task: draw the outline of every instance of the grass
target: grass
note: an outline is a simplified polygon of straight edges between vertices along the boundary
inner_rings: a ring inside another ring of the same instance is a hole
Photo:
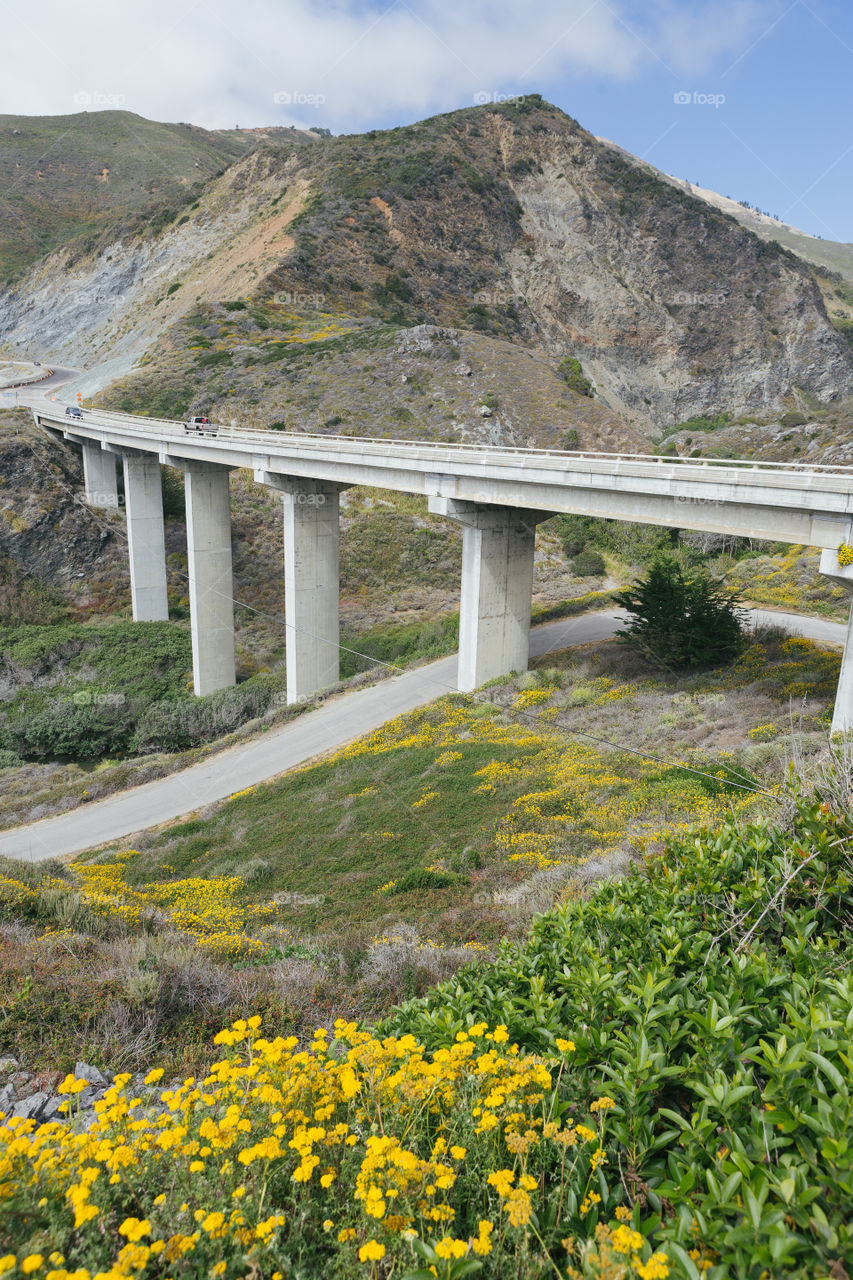
[[[563,903],[539,917],[525,943],[505,943],[493,963],[475,965],[394,1011],[376,1033],[342,1017],[300,1037],[286,1013],[252,990],[258,1009],[215,1034],[216,1064],[163,1088],[161,1064],[131,1096],[119,1075],[84,1133],[73,1102],[85,1083],[70,1072],[60,1087],[70,1102],[71,1124],[0,1124],[5,1183],[0,1220],[5,1270],[28,1276],[49,1260],[85,1280],[109,1268],[160,1273],[160,1255],[177,1277],[295,1268],[295,1275],[343,1279],[368,1263],[375,1280],[394,1271],[451,1280],[480,1269],[485,1277],[659,1280],[785,1275],[793,1280],[844,1273],[853,1256],[850,1222],[850,981],[839,964],[851,918],[851,760],[838,750],[803,783],[795,779],[781,792],[773,821],[712,820],[667,837],[638,870],[584,893],[569,884]],[[113,945],[111,978],[126,1004],[186,1012],[188,995],[201,985],[182,1048],[218,1000],[223,1015],[232,992],[202,959],[190,978],[191,953],[162,940]],[[90,902],[76,903],[59,876],[2,881],[20,915],[61,915],[102,932],[120,927],[119,912],[100,914],[116,868],[89,866]],[[171,899],[187,925],[207,915],[224,888],[201,881]],[[3,1005],[7,1025],[27,1025],[32,980]],[[162,1047],[148,1035],[146,1069]],[[120,1028],[126,1050],[132,1028],[127,1017]],[[96,1010],[84,1001],[79,1007],[91,1023]],[[66,930],[66,950],[83,944]]]
[[[214,133],[186,124],[160,124],[119,109],[60,116],[0,116],[0,184],[8,195],[0,216],[0,281],[11,279],[52,248],[88,238],[93,242],[104,232],[132,222],[138,214],[151,221],[171,220],[194,197],[193,190],[253,146],[252,135]],[[95,177],[107,169],[107,181]]]
[[[837,655],[766,632],[729,671],[663,680],[613,641],[547,657],[524,676],[497,682],[474,699],[451,695],[322,760],[241,794],[211,810],[142,837],[132,854],[118,846],[60,871],[7,866],[1,876],[0,984],[8,993],[5,1033],[9,1049],[33,1067],[70,1061],[81,1044],[99,1065],[143,1065],[154,1051],[177,1070],[196,1070],[213,1023],[260,1007],[300,1032],[337,1014],[372,1017],[493,948],[501,938],[523,936],[532,917],[562,893],[630,863],[693,820],[720,821],[733,812],[747,816],[774,802],[734,784],[777,789],[790,745],[790,699],[796,700],[795,740],[806,758],[824,743]],[[36,888],[45,874],[44,892],[23,909],[16,879]],[[651,754],[645,758],[577,735],[583,732]],[[676,755],[701,772],[691,774],[669,764]],[[197,970],[199,1015],[194,1025],[193,972]]]
[[[843,589],[818,573],[820,550],[799,546],[792,546],[747,556],[734,561],[720,560],[728,584],[749,600],[783,609],[809,613],[840,621],[847,621],[850,597]]]

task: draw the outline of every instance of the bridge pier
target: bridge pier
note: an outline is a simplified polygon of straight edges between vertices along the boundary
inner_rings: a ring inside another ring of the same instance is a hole
[[[82,440],[82,445],[85,499],[89,505],[102,508],[118,509],[118,496],[116,462],[115,454],[101,447],[100,443]]]
[[[224,465],[184,460],[187,538],[194,690],[196,695],[201,696],[236,684],[229,475],[230,468]]]
[[[845,733],[853,730],[853,598],[851,598],[850,608],[842,660],[834,707],[831,729],[831,733]],[[825,549],[821,551],[820,572],[842,587],[853,597],[853,565],[843,566],[839,564],[837,550]]]
[[[122,449],[133,616],[134,621],[168,621],[166,557],[160,465],[156,455]]]
[[[516,671],[524,671],[528,667],[536,524],[548,518],[553,513],[488,505],[438,497],[429,499],[429,510],[461,524],[463,535],[463,553],[458,672],[458,689],[468,693],[490,679]]]
[[[260,470],[255,472],[255,480],[281,491],[283,499],[286,665],[287,702],[300,702],[337,683],[340,677],[339,569],[340,551],[340,492],[350,486],[308,479],[287,477]]]

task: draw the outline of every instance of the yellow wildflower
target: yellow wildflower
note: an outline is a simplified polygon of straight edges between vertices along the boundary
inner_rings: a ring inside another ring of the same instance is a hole
[[[375,1240],[372,1239],[359,1248],[358,1257],[361,1262],[370,1261],[380,1261],[385,1255],[385,1246]]]

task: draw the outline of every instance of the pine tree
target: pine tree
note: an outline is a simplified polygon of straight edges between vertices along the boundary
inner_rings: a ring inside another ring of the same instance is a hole
[[[686,570],[672,557],[662,557],[653,563],[645,577],[614,598],[630,614],[630,621],[619,636],[621,640],[638,648],[653,661],[668,668],[680,668],[722,664],[734,658],[743,646],[743,611],[739,607],[738,597],[700,568]]]

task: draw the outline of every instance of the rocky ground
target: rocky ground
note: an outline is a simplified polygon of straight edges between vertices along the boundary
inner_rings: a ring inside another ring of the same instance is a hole
[[[0,1116],[36,1121],[37,1125],[52,1122],[68,1122],[80,1129],[88,1128],[96,1116],[95,1105],[104,1099],[113,1082],[96,1067],[83,1062],[76,1062],[73,1072],[76,1081],[85,1081],[85,1087],[75,1092],[57,1092],[66,1078],[64,1072],[28,1071],[14,1057],[2,1057],[0,1061]],[[155,1088],[146,1083],[146,1072],[129,1074],[124,1087],[130,1091],[128,1096],[140,1098],[145,1115],[151,1116],[164,1113],[168,1108],[157,1100],[166,1083]],[[175,1088],[183,1082],[177,1079],[170,1083]]]

